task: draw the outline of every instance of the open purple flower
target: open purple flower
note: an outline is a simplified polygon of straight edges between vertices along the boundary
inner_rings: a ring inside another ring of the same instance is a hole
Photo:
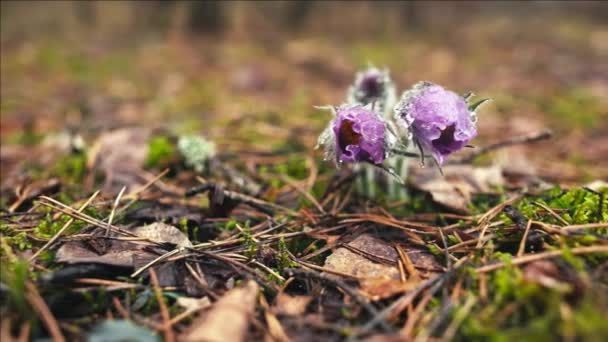
[[[368,162],[377,165],[381,164],[387,157],[387,129],[386,124],[382,118],[376,113],[360,105],[342,106],[334,109],[335,117],[328,127],[321,135],[318,141],[318,145],[324,145],[326,154],[326,159],[334,159],[338,162]]]
[[[421,146],[423,150],[430,152],[438,164],[442,164],[447,156],[459,150],[468,144],[477,134],[474,120],[475,116],[474,111],[470,110],[466,101],[463,97],[438,85],[428,82],[419,82],[411,89],[405,92],[395,108],[395,118],[398,124],[406,127],[413,136],[414,141]]]
[[[349,88],[347,99],[348,104],[358,104],[362,105],[373,104],[375,108],[378,112],[383,114],[385,110],[390,108],[394,104],[395,98],[395,87],[389,76],[388,70],[381,70],[374,67],[370,67],[357,73],[354,84]]]

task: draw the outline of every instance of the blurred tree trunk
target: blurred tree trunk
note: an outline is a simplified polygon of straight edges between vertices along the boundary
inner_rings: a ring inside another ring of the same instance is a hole
[[[405,1],[401,3],[401,11],[403,20],[408,31],[419,31],[423,28],[422,14],[422,9],[418,2],[419,1]]]
[[[291,31],[295,31],[300,30],[305,23],[311,12],[316,5],[316,1],[298,0],[288,1],[286,4],[284,19],[282,24],[287,30]]]
[[[190,3],[190,19],[189,26],[191,31],[195,33],[217,33],[221,31],[225,28],[226,20],[226,6],[230,5],[230,3],[220,1],[206,0],[194,1]]]
[[[75,9],[76,14],[82,24],[86,27],[94,27],[96,24],[96,12],[95,7],[93,2],[87,1],[79,1],[74,3]]]

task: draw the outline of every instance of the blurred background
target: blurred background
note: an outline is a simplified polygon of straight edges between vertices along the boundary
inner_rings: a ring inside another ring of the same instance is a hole
[[[17,162],[40,156],[27,152],[50,136],[66,130],[77,131],[87,140],[109,129],[126,126],[160,127],[177,134],[199,132],[219,143],[220,149],[236,152],[288,152],[310,154],[317,136],[326,124],[329,114],[314,109],[314,105],[341,104],[357,70],[370,64],[389,68],[400,93],[419,80],[429,80],[461,93],[472,92],[495,100],[481,112],[478,146],[513,136],[550,128],[557,133],[552,143],[510,149],[496,155],[496,162],[540,173],[545,178],[564,183],[579,183],[608,176],[608,2],[569,1],[462,1],[414,2],[379,1],[343,2],[319,1],[252,2],[206,1],[1,1],[1,130],[3,178]]]

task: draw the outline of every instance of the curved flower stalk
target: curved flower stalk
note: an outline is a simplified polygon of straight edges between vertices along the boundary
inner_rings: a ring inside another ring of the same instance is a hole
[[[383,116],[387,124],[395,130],[392,115],[394,105],[396,101],[396,91],[395,86],[390,77],[388,69],[380,69],[370,65],[369,67],[360,71],[356,74],[354,83],[349,87],[347,95],[347,103],[352,104],[371,105],[374,111]],[[394,200],[406,199],[406,193],[401,181],[407,177],[407,159],[401,156],[393,156],[385,162],[389,168],[399,175],[398,181],[392,177],[388,177],[384,174],[378,174],[377,169],[372,166],[363,164],[358,164],[354,166],[354,170],[360,174],[356,182],[356,190],[360,193],[369,197],[374,197],[376,193],[377,176],[382,184],[385,188],[387,195]]]
[[[471,96],[463,97],[438,85],[428,82],[418,82],[412,89],[405,91],[394,109],[395,121],[402,131],[409,135],[422,153],[429,153],[440,167],[449,155],[465,147],[477,135],[476,124],[477,117],[475,111],[480,104],[484,103],[487,99],[482,100],[472,105],[468,105],[467,101]]]

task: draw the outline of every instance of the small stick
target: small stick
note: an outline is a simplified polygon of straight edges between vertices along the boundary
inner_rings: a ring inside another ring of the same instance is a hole
[[[527,224],[521,241],[519,247],[518,251],[516,255],[517,257],[521,257],[524,254],[525,248],[526,243],[529,231],[533,221],[530,219]]]
[[[534,201],[531,203],[543,209],[560,222],[566,226],[570,224],[569,222],[568,222],[560,216],[553,210],[549,207],[539,202],[535,201]]]
[[[320,213],[325,214],[326,214],[326,212],[323,207],[317,200],[314,196],[307,191],[301,187],[295,182],[285,175],[281,174],[280,176],[281,180],[285,181],[287,184],[291,186],[307,198],[317,209]]]
[[[27,290],[25,296],[27,300],[41,318],[49,332],[54,342],[64,342],[66,341],[56,320],[49,308],[40,295],[37,289],[31,282],[27,281],[25,285]]]
[[[538,260],[557,257],[563,254],[563,250],[558,250],[554,251],[549,251],[541,253],[525,255],[520,257],[513,258],[510,262],[511,265],[516,265],[523,264]],[[607,253],[608,253],[608,246],[604,245],[598,246],[589,246],[572,248],[570,251],[573,254]],[[495,263],[479,267],[474,270],[479,273],[483,273],[493,271],[501,268],[506,265],[502,262]]]
[[[180,252],[181,248],[177,248],[160,256],[151,261],[130,275],[131,279],[137,276],[146,270],[150,267],[161,261],[170,257]]]
[[[562,230],[567,232],[580,230],[584,229],[599,228],[608,228],[608,223],[592,223],[590,224],[571,225],[569,226],[563,227]]]
[[[442,230],[443,229],[438,229],[438,230],[440,234],[441,238],[444,248],[444,252],[446,261],[446,265],[449,271],[450,268],[451,269],[452,264],[451,261],[447,243],[445,236]]]
[[[127,199],[136,200],[138,195],[142,192],[146,190],[157,181],[169,172],[170,170],[171,169],[167,168],[164,170],[158,175],[139,188],[135,190],[124,196],[124,199]]]
[[[407,254],[400,245],[395,245],[395,249],[396,249],[405,268],[411,280],[415,280],[417,281],[420,277],[417,270],[416,270],[415,266]]]
[[[294,256],[289,252],[288,252],[291,259],[300,265],[306,268],[313,269],[319,271],[336,275],[347,278],[358,280],[362,279],[361,278],[353,275],[325,268],[311,263],[305,262],[299,259]]]
[[[50,247],[53,243],[57,241],[62,234],[66,231],[74,221],[74,218],[70,218],[64,225],[50,240],[31,256],[29,260],[30,262],[40,255],[40,253]],[[76,211],[81,214],[87,206],[96,198],[99,193],[99,189]]]
[[[416,306],[411,314],[408,314],[407,320],[400,332],[400,335],[411,338],[412,331],[416,322],[417,322],[418,318],[428,303],[433,297],[433,293],[427,292],[422,298]]]
[[[105,235],[106,237],[109,236],[111,230],[110,225],[111,227],[114,218],[116,209],[126,188],[124,185],[117,196],[112,208],[110,215],[108,219],[108,223]]]
[[[514,145],[532,143],[548,139],[552,137],[553,133],[549,130],[544,130],[544,131],[533,133],[533,134],[518,136],[502,141],[483,147],[468,155],[459,159],[453,159],[447,164],[464,164],[472,162],[476,158],[482,155],[497,149],[503,148]]]
[[[119,297],[112,297],[112,301],[116,309],[123,318],[124,319],[130,319],[130,317],[129,313],[124,307],[118,298]]]
[[[441,340],[446,341],[451,341],[456,333],[458,328],[465,319],[477,301],[477,299],[473,296],[469,296],[464,304],[454,316],[454,318],[445,331],[441,339]]]
[[[262,263],[254,259],[252,262],[256,265],[260,267],[270,274],[278,279],[282,282],[286,281],[285,280],[285,278],[283,277],[275,271],[270,268]]]
[[[155,294],[160,308],[161,314],[163,321],[163,326],[165,341],[170,342],[174,342],[175,338],[170,322],[171,318],[167,309],[166,304],[163,299],[162,293],[156,273],[154,269],[150,269],[149,272],[151,281],[153,285]]]
[[[246,204],[259,210],[266,214],[273,215],[275,210],[286,211],[289,215],[297,216],[296,212],[288,208],[247,195],[228,190],[222,189],[223,196],[234,201]],[[209,191],[215,191],[219,188],[217,184],[210,182],[202,182],[201,185],[190,189],[185,193],[186,197],[194,196],[199,193],[203,193]]]

